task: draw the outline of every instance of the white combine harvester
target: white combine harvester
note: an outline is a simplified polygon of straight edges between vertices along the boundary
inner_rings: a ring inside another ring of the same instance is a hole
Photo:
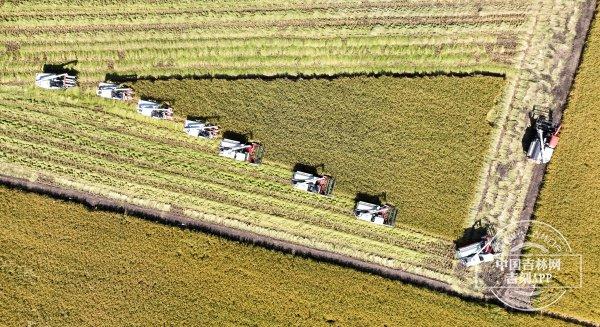
[[[36,86],[46,89],[54,90],[71,88],[77,86],[77,80],[76,76],[72,76],[65,73],[63,74],[40,73],[36,74],[35,82]]]
[[[558,143],[559,139],[558,134],[560,130],[560,126],[556,126],[548,119],[544,116],[541,116],[536,119],[535,126],[535,137],[530,144],[527,153],[527,157],[539,164],[544,164],[549,162]]]
[[[255,164],[260,164],[262,160],[264,153],[264,147],[260,143],[256,142],[251,142],[246,144],[236,141],[229,139],[222,139],[219,149],[219,155],[226,157],[231,158],[238,161],[244,161]]]
[[[397,214],[397,209],[390,205],[378,205],[362,201],[358,201],[355,206],[354,213],[357,218],[361,220],[370,222],[379,225],[394,226]]]
[[[292,184],[294,188],[309,192],[320,194],[326,196],[332,193],[335,183],[335,179],[331,176],[325,175],[321,176],[315,175],[299,171],[295,171],[293,175],[292,180]]]
[[[492,244],[493,238],[489,236],[484,236],[480,242],[475,243],[459,248],[456,252],[456,257],[463,264],[467,267],[475,266],[485,262],[492,262],[494,259],[494,252]]]
[[[98,86],[97,91],[97,95],[103,98],[119,100],[124,101],[128,101],[132,100],[134,91],[130,88],[126,88],[116,84],[100,82]]]
[[[150,117],[158,119],[166,119],[170,120],[173,119],[173,112],[172,108],[168,107],[164,107],[164,106],[157,102],[145,100],[139,100],[137,108],[138,112],[144,116]]]
[[[207,122],[196,121],[190,120],[185,120],[184,125],[184,131],[191,136],[212,139],[218,135],[219,131],[219,127],[211,124]]]

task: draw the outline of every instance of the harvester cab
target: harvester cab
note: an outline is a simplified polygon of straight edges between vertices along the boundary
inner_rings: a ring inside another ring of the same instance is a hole
[[[529,145],[527,153],[527,157],[539,164],[544,164],[549,162],[551,158],[559,140],[558,134],[560,130],[560,126],[554,125],[550,119],[548,119],[544,116],[539,116],[535,121],[535,136]]]
[[[103,98],[119,100],[124,101],[128,101],[132,100],[134,91],[131,88],[127,88],[116,84],[108,83],[99,83],[97,90],[97,95]]]
[[[36,74],[35,82],[36,86],[46,89],[54,90],[71,88],[77,86],[77,80],[76,76],[69,75],[65,73],[61,74],[41,73]]]
[[[388,204],[382,205],[378,205],[362,201],[358,201],[355,206],[354,213],[357,218],[361,220],[367,221],[379,225],[383,225],[392,227],[394,226],[397,214],[397,208]]]
[[[205,121],[203,122],[201,121],[185,120],[184,125],[184,131],[191,136],[204,138],[211,139],[215,138],[219,132],[219,127],[210,123]]]
[[[145,100],[139,100],[137,108],[138,112],[144,116],[150,117],[158,119],[166,119],[170,120],[173,119],[173,112],[172,108],[164,106],[157,102]]]
[[[494,238],[488,235],[486,235],[478,242],[465,246],[458,248],[456,252],[456,258],[463,264],[467,267],[475,266],[485,262],[492,262],[494,259],[494,251],[493,246]]]
[[[238,161],[244,161],[255,164],[260,164],[262,160],[264,153],[264,147],[260,143],[256,142],[244,143],[237,141],[229,139],[222,139],[219,149],[219,155],[226,157],[231,158]]]
[[[294,188],[309,192],[315,193],[327,196],[331,194],[333,190],[335,183],[335,178],[326,174],[321,176],[303,172],[299,171],[295,171],[292,178],[292,184]]]

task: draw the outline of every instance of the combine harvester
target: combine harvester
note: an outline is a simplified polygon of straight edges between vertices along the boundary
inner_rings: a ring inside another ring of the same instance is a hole
[[[75,87],[77,84],[77,80],[76,76],[72,76],[65,73],[63,74],[38,73],[35,79],[35,85],[41,88],[53,90],[65,89]]]
[[[139,100],[137,107],[138,112],[144,116],[150,117],[158,119],[164,119],[173,120],[173,112],[172,108],[163,106],[157,102],[145,100]]]
[[[134,91],[130,88],[127,88],[116,84],[100,82],[98,86],[97,91],[97,95],[103,98],[118,100],[124,101],[128,101],[132,100]]]
[[[481,241],[462,247],[458,248],[456,252],[456,258],[463,264],[467,267],[475,266],[485,262],[492,262],[494,259],[493,240],[494,240],[491,236],[487,235],[481,239]]]
[[[560,130],[560,126],[554,125],[551,121],[544,116],[539,116],[535,122],[535,137],[530,144],[527,153],[527,157],[539,164],[544,164],[549,162],[558,143],[559,139],[558,134]]]
[[[330,195],[332,192],[335,184],[335,180],[332,176],[324,175],[320,176],[318,175],[314,175],[299,171],[293,172],[292,184],[294,188],[308,192],[315,193],[326,196]]]
[[[264,147],[260,143],[256,142],[251,142],[246,144],[236,141],[229,139],[223,139],[220,144],[219,151],[219,155],[226,157],[231,158],[238,161],[245,161],[254,164],[259,164],[262,162],[262,158],[264,154]]]
[[[204,138],[211,139],[215,138],[219,132],[219,127],[211,124],[207,122],[196,121],[190,120],[185,120],[184,125],[184,130],[187,134],[191,136]]]
[[[397,210],[395,207],[388,204],[382,205],[378,205],[362,201],[357,201],[354,211],[354,215],[360,220],[367,221],[378,225],[382,225],[392,227],[394,226],[397,214]]]

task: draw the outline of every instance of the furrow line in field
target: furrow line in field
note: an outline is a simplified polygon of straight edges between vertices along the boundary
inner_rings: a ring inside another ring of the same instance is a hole
[[[202,8],[185,6],[156,8],[156,5],[146,6],[142,8],[104,5],[96,7],[91,12],[88,8],[78,11],[76,5],[70,8],[60,7],[60,10],[53,10],[49,8],[40,8],[36,11],[29,8],[18,11],[8,11],[0,14],[0,19],[17,18],[38,18],[53,17],[57,15],[68,17],[107,17],[132,16],[187,14],[210,13],[251,13],[301,11],[316,11],[350,9],[366,10],[373,9],[407,9],[425,11],[437,8],[461,10],[466,13],[470,10],[475,12],[501,10],[520,12],[526,12],[532,5],[526,1],[520,3],[501,1],[487,1],[475,3],[443,2],[404,2],[400,3],[387,1],[377,2],[372,1],[365,2],[332,3],[328,2],[286,4],[283,6],[273,3],[267,6],[244,6],[244,4],[236,3],[229,6],[206,6],[204,3]]]
[[[22,34],[29,35],[43,33],[56,33],[92,31],[120,31],[145,30],[174,30],[183,31],[193,29],[213,27],[280,27],[278,28],[307,26],[314,27],[337,26],[361,26],[384,25],[428,25],[477,24],[500,23],[523,23],[528,15],[520,14],[511,14],[503,16],[449,16],[427,17],[398,17],[347,19],[331,18],[309,19],[295,19],[282,21],[248,22],[241,21],[192,23],[158,23],[119,25],[102,24],[74,26],[70,25],[54,26],[19,27],[0,27],[0,34]]]

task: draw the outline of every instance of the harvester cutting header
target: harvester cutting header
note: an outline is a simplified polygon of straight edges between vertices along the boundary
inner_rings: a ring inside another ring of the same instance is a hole
[[[226,157],[231,158],[238,161],[244,161],[255,164],[259,164],[262,162],[262,158],[264,154],[264,147],[260,143],[256,142],[244,143],[237,141],[229,139],[223,139],[220,144],[219,151],[219,155]]]
[[[530,144],[527,153],[527,157],[539,164],[544,164],[549,162],[558,143],[559,139],[558,134],[560,130],[560,126],[553,124],[552,121],[544,116],[539,116],[535,121],[535,137]]]
[[[159,103],[154,101],[144,100],[139,100],[137,108],[138,112],[144,116],[150,117],[158,119],[164,119],[173,120],[173,112],[172,108],[163,105]]]
[[[100,82],[98,86],[97,91],[97,95],[103,98],[125,101],[129,101],[133,99],[134,92],[131,88],[127,88],[117,84]]]
[[[326,196],[331,194],[333,190],[335,184],[335,180],[332,176],[326,175],[315,175],[299,171],[295,171],[292,178],[292,184],[294,188],[309,192],[315,193]]]
[[[77,80],[76,76],[73,76],[66,73],[61,74],[41,73],[36,74],[35,82],[36,86],[46,89],[55,90],[71,88],[77,86]]]

